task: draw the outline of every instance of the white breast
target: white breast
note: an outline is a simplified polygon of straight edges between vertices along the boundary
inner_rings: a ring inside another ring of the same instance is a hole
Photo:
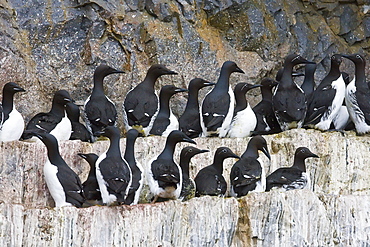
[[[10,112],[9,117],[3,124],[3,125],[0,131],[0,141],[4,142],[11,141],[19,140],[23,132],[25,126],[24,124],[24,120],[21,114],[13,107],[13,110]]]
[[[250,136],[252,131],[254,131],[255,128],[257,123],[257,119],[254,112],[253,111],[249,104],[248,104],[247,108],[237,113],[234,117],[230,125],[230,129],[227,135],[229,137],[246,137]]]
[[[100,162],[106,158],[106,152],[102,153],[104,154],[101,154],[96,162],[96,176],[101,194],[103,202],[104,203],[108,205],[112,204],[113,203],[117,200],[117,197],[115,195],[111,194],[109,194],[108,189],[107,190],[108,185],[104,179],[103,180],[103,176],[100,170]]]
[[[171,109],[170,111],[170,118],[169,116],[170,123],[167,127],[165,131],[162,134],[162,136],[166,137],[174,130],[179,130],[179,124],[178,120],[174,114],[173,113]]]
[[[72,132],[72,126],[70,121],[66,114],[65,115],[62,119],[55,127],[50,133],[51,134],[55,136],[55,138],[59,141],[69,140],[70,137]]]

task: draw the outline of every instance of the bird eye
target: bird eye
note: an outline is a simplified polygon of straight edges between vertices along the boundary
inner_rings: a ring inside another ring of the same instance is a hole
[[[300,151],[303,153],[305,153],[305,150]]]
[[[333,57],[330,59],[334,60],[335,58],[335,56],[331,56]]]
[[[359,55],[355,55],[357,56],[355,57],[360,59],[362,57]]]
[[[191,148],[187,151],[192,152],[193,150]]]
[[[226,149],[223,149],[222,152],[225,153],[227,152]]]

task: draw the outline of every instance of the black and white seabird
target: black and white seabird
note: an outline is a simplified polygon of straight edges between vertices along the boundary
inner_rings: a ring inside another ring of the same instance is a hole
[[[200,78],[195,78],[190,81],[188,88],[188,100],[185,109],[183,113],[179,119],[179,124],[180,130],[191,138],[195,138],[200,136],[202,132],[200,121],[200,108],[198,100],[199,90],[207,86],[215,85],[216,84],[207,81]]]
[[[233,153],[229,148],[225,147],[220,147],[215,151],[214,159],[212,164],[201,169],[197,174],[194,180],[196,184],[196,196],[208,195],[213,196],[224,196],[226,192],[227,188],[227,184],[225,179],[223,176],[223,161],[227,158],[241,158]]]
[[[306,185],[310,183],[310,179],[308,174],[306,173],[305,158],[312,157],[319,158],[317,155],[312,153],[308,148],[304,147],[300,147],[296,149],[294,157],[294,162],[293,166],[289,167],[285,167],[279,168],[269,175],[267,176],[266,181],[266,191],[270,191],[274,187],[280,188],[285,191],[296,189],[303,189]]]
[[[28,123],[22,137],[23,140],[29,139],[33,137],[32,132],[37,133],[49,133],[56,137],[57,140],[60,141],[69,140],[72,131],[72,127],[71,122],[67,116],[66,111],[66,104],[72,101],[72,100],[69,94],[66,90],[60,90],[55,93],[52,103],[52,106],[50,111],[46,113],[39,113],[34,116]]]
[[[81,207],[85,200],[83,189],[80,179],[76,173],[69,167],[61,156],[59,152],[58,142],[56,138],[52,135],[48,133],[32,133],[37,137],[44,143],[47,149],[47,153],[48,159],[43,168],[45,181],[52,197],[53,197],[56,207],[71,206]]]
[[[257,123],[253,134],[261,135],[270,134],[280,133],[281,131],[280,125],[277,121],[272,105],[272,95],[273,95],[272,91],[274,87],[279,83],[271,78],[266,77],[262,79],[261,84],[261,88],[262,100],[256,106],[252,108],[255,114],[257,119]]]
[[[130,167],[132,175],[132,182],[126,199],[125,204],[130,205],[135,205],[138,203],[143,185],[144,178],[143,169],[142,165],[136,160],[135,155],[135,142],[139,134],[137,130],[133,129],[130,129],[126,134],[126,147],[124,155],[124,158]]]
[[[197,143],[187,136],[182,132],[178,130],[174,130],[167,137],[165,146],[162,152],[156,157],[149,162],[148,176],[147,177],[150,190],[154,196],[153,202],[157,201],[158,197],[162,198],[175,199],[179,198],[181,192],[182,182],[182,172],[180,166],[173,160],[173,156],[176,144],[180,142],[187,142],[195,144]]]
[[[24,120],[22,116],[16,109],[14,103],[14,94],[18,92],[24,92],[26,91],[14,82],[10,82],[5,84],[3,88],[2,109],[1,108],[2,121],[0,125],[0,141],[5,142],[19,140],[23,132],[25,124],[24,125]]]
[[[345,90],[346,86],[339,68],[341,64],[342,60],[342,55],[336,54],[331,57],[331,68],[328,74],[321,82],[313,93],[308,103],[305,125],[309,127],[318,129],[324,131],[328,130],[333,120],[338,113],[343,103],[345,95]]]
[[[350,55],[341,55],[344,57],[351,60],[355,65],[355,75],[353,79],[346,88],[345,101],[349,115],[352,121],[355,125],[356,130],[357,134],[361,135],[370,132],[370,89],[366,81],[365,72],[365,67],[366,63],[365,59],[362,55],[358,54],[354,54]]]
[[[78,106],[73,102],[68,102],[66,105],[66,111],[67,115],[71,122],[72,128],[72,132],[70,138],[70,140],[80,140],[84,142],[92,142],[92,137],[90,133],[84,125],[80,123],[80,110]]]
[[[181,192],[179,197],[182,201],[186,201],[194,197],[195,195],[196,190],[196,186],[194,181],[191,177],[190,179],[189,170],[189,166],[191,158],[198,154],[202,153],[209,152],[209,150],[203,150],[192,146],[188,146],[188,147],[183,148],[180,154],[180,166],[182,171],[182,175],[183,179]]]
[[[344,98],[342,105],[339,110],[337,115],[334,118],[331,127],[331,129],[340,130],[338,131],[345,130],[350,130],[354,129],[354,127],[353,123],[350,118],[348,111],[348,110],[345,103],[345,99]],[[346,85],[347,86],[350,82],[349,74],[345,72],[342,72],[342,76],[344,81]]]
[[[109,148],[102,154],[101,154],[96,162],[96,176],[98,181],[99,187],[102,197],[103,203],[108,205],[117,204],[123,204],[128,194],[132,181],[132,175],[130,167],[127,163],[122,157],[120,149],[120,132],[118,128],[114,126],[108,126],[98,133],[95,134],[102,135],[109,138],[110,142]]]
[[[301,86],[301,88],[304,92],[306,96],[307,99],[309,99],[314,91],[315,89],[315,79],[314,75],[317,67],[316,63],[311,63],[313,64],[306,64],[305,67],[304,80]]]
[[[87,179],[82,183],[84,194],[86,199],[89,203],[91,205],[100,205],[102,200],[98,182],[96,176],[96,167],[95,165],[97,160],[99,156],[93,153],[89,153],[85,154],[81,153],[78,153],[78,155],[87,161],[90,167],[90,170]]]
[[[93,137],[98,131],[101,131],[104,127],[109,126],[115,126],[117,118],[117,113],[115,105],[104,93],[103,81],[105,77],[111,74],[118,73],[125,73],[125,72],[118,70],[103,64],[98,66],[95,70],[93,77],[93,87],[91,95],[87,98],[84,104],[85,121],[87,128]]]
[[[276,88],[272,98],[273,108],[277,119],[280,126],[283,131],[294,128],[300,128],[302,125],[306,115],[307,107],[306,97],[303,91],[294,81],[292,77],[292,71],[294,66],[300,64],[305,64],[314,63],[302,58],[300,55],[292,54],[286,57],[284,63],[284,68],[282,76],[280,81]]]
[[[201,105],[201,112],[200,119],[202,130],[202,136],[212,136],[225,137],[229,129],[230,125],[233,115],[234,111],[235,97],[233,92],[229,84],[230,75],[234,72],[244,73],[236,64],[235,62],[230,61],[226,61],[222,66],[219,78],[215,86],[205,97]]]
[[[176,75],[177,73],[167,68],[163,65],[159,64],[155,64],[150,67],[148,71],[144,80],[134,88],[128,92],[125,99],[123,104],[124,112],[124,124],[127,131],[131,128],[135,128],[138,129],[139,133],[145,136],[149,135],[155,116],[159,109],[159,100],[154,88],[155,83],[160,76],[165,75]]]
[[[247,137],[251,135],[252,131],[254,131],[257,124],[257,119],[255,114],[246,98],[246,93],[250,90],[257,87],[261,87],[263,85],[255,84],[255,85],[247,83],[239,83],[234,87],[234,92],[236,103],[234,111],[233,118],[230,124],[230,128],[227,134],[227,137]]]
[[[170,134],[172,130],[179,130],[179,122],[177,118],[173,113],[170,107],[170,98],[175,94],[181,92],[186,92],[186,89],[179,88],[173,85],[166,85],[161,88],[159,98],[160,103],[159,110],[157,115],[153,117],[154,119],[152,127],[149,133],[152,135],[164,136],[165,137]]]
[[[258,150],[262,151],[270,160],[270,155],[268,149],[266,140],[261,136],[254,136],[249,142],[246,150],[241,157],[232,167],[230,174],[231,191],[230,194],[235,197],[240,197],[248,194],[248,192],[261,192],[265,191],[266,187],[266,175],[265,170],[262,163],[258,160],[259,156]]]

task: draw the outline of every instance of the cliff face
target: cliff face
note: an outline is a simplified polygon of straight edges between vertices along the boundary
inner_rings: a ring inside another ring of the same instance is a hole
[[[222,63],[226,60],[234,60],[247,74],[231,76],[232,87],[241,81],[257,83],[265,76],[275,77],[285,55],[294,52],[318,63],[316,78],[318,84],[330,67],[329,56],[335,53],[362,53],[369,62],[370,22],[369,1],[295,0],[270,1],[238,0],[160,0],[88,1],[0,0],[0,86],[12,80],[27,90],[25,94],[16,95],[16,106],[27,121],[38,112],[50,110],[52,94],[59,89],[67,89],[80,105],[91,92],[93,71],[101,62],[127,72],[122,75],[111,75],[105,79],[106,94],[116,103],[120,115],[125,93],[140,82],[151,64],[161,63],[178,72],[178,76],[165,76],[157,83],[156,88],[169,84],[185,87],[192,78],[201,77],[210,81],[216,81]],[[241,199],[202,197],[183,203],[176,201],[153,204],[144,203],[136,206],[75,208],[52,208],[54,204],[44,183],[42,167],[46,159],[46,151],[42,144],[16,142],[0,144],[0,246],[265,246],[368,246],[370,242],[370,172],[367,168],[370,138],[366,136],[356,137],[352,132],[340,133],[326,133],[300,129],[266,137],[272,157],[270,161],[262,157],[267,173],[292,164],[294,151],[299,146],[309,147],[321,159],[308,159],[307,164],[312,183],[307,189],[280,193],[275,191],[264,193],[253,193]],[[94,152],[100,155],[109,144],[105,141],[89,144],[76,141],[60,142],[62,155],[70,166],[78,173],[83,181],[87,175],[88,164],[77,156],[77,152]],[[191,176],[212,161],[214,151],[221,145],[230,147],[237,154],[243,153],[250,138],[240,139],[197,138],[197,146],[212,151],[192,158]],[[137,159],[145,166],[150,159],[164,147],[164,137],[139,138],[136,148]],[[181,95],[175,95],[172,104],[175,113],[181,114],[187,99]],[[228,179],[230,169],[235,160],[229,159],[225,163],[224,176]],[[247,95],[253,105],[260,99],[258,90]],[[341,68],[353,75],[353,64],[345,60]],[[117,124],[122,126],[121,115]],[[207,92],[202,90],[201,97]]]
[[[0,246],[172,246],[367,246],[370,242],[370,189],[369,170],[366,165],[369,161],[368,151],[370,139],[364,136],[358,137],[351,132],[346,132],[344,136],[340,133],[322,133],[318,131],[300,129],[266,137],[271,155],[271,161],[263,157],[265,169],[270,172],[281,166],[291,166],[294,150],[300,146],[306,146],[320,157],[319,159],[308,159],[306,163],[312,182],[307,189],[285,192],[274,191],[261,193],[252,193],[239,199],[211,197],[194,198],[187,202],[172,201],[153,204],[145,202],[135,206],[123,206],[111,207],[101,206],[79,209],[73,207],[53,208],[53,203],[43,179],[42,168],[46,158],[46,151],[43,144],[16,142],[2,144],[0,148],[2,163],[0,170],[1,208],[0,213]],[[244,151],[250,138],[196,138],[197,148],[210,148],[211,152],[196,156],[192,160],[192,175],[211,162],[214,152],[218,146],[228,146],[239,155]],[[101,141],[91,144],[74,141],[67,141],[60,144],[61,153],[65,160],[80,176],[83,182],[89,169],[87,163],[77,156],[77,152],[89,152],[102,153],[108,145],[108,141]],[[138,138],[136,146],[137,159],[146,167],[148,161],[162,150],[166,138],[156,137]],[[228,182],[230,169],[235,160],[229,158],[225,163],[224,175]],[[179,150],[185,145],[178,145],[175,157],[178,161]],[[121,142],[123,150],[125,141],[123,138]]]
[[[93,71],[101,62],[127,72],[123,75],[112,75],[105,80],[106,92],[120,109],[126,92],[141,81],[150,65],[154,63],[163,63],[175,71],[179,72],[179,76],[165,76],[157,85],[157,89],[167,84],[185,87],[192,78],[201,77],[210,81],[215,81],[223,61],[233,60],[245,71],[246,75],[232,75],[232,86],[241,81],[257,83],[265,76],[275,77],[276,71],[281,67],[283,59],[286,55],[295,52],[318,63],[317,80],[321,80],[330,67],[329,57],[335,53],[348,53],[361,52],[369,60],[370,13],[368,1],[331,1],[327,0],[305,1],[286,0],[276,1],[266,0],[262,1],[238,0],[223,1],[207,0],[145,0],[106,1],[100,0],[55,1],[34,0],[30,1],[12,0],[0,0],[0,23],[1,27],[0,52],[0,74],[3,80],[0,86],[12,80],[28,90],[26,94],[18,95],[16,100],[18,107],[27,120],[38,112],[48,110],[53,93],[60,89],[67,89],[76,101],[81,104],[91,92]],[[173,106],[177,114],[181,114],[186,99],[180,95],[174,97]],[[347,60],[342,68],[349,72],[353,72],[353,65]],[[249,95],[252,102],[255,95],[259,95],[259,89]],[[41,99],[36,101],[30,99]]]

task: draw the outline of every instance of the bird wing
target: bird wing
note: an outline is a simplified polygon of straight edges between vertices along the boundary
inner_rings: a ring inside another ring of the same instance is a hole
[[[102,173],[103,178],[107,185],[108,191],[113,194],[125,194],[127,190],[127,186],[129,186],[131,178],[131,173],[129,168],[125,161],[118,157],[108,157],[103,159],[99,164],[101,175]]]
[[[225,180],[223,176],[218,174],[217,173],[211,166],[209,166],[200,170],[194,180],[196,184],[196,194],[197,196],[202,195],[210,195],[214,196],[223,195],[225,194],[227,185]]]
[[[262,168],[259,161],[258,160],[253,158],[247,157],[248,158],[243,158],[237,161],[232,167],[230,175],[231,185],[235,187],[239,187],[253,184],[260,180],[261,178],[262,172]]]
[[[188,112],[184,112],[182,116],[179,119],[179,126],[181,131],[191,138],[199,137],[202,131],[201,128],[200,122],[199,111],[186,111]]]
[[[276,93],[273,97],[273,108],[275,113],[278,117],[280,119],[284,122],[300,121],[304,118],[307,110],[306,98],[304,94],[301,90],[296,87],[292,87],[282,90],[277,90]]]
[[[158,160],[153,161],[151,165],[152,175],[153,173],[153,178],[158,181],[160,187],[163,187],[160,185],[169,184],[176,184],[180,182],[180,172],[178,168],[174,162],[170,160],[160,159],[156,159]]]
[[[150,131],[150,134],[157,135],[162,135],[163,133],[170,124],[170,120],[168,117],[158,114],[153,123],[153,125]]]
[[[230,102],[230,96],[227,94],[222,94],[216,93],[212,90],[205,98],[202,104],[202,114],[204,123],[208,131],[214,131],[221,126],[229,110]]]
[[[287,185],[298,179],[302,177],[302,171],[298,169],[291,167],[287,167],[289,168],[280,168],[275,171],[268,176],[267,175],[266,182],[266,191],[269,191],[271,188],[276,187],[282,187],[283,185]]]
[[[86,199],[83,191],[83,187],[81,183],[80,179],[78,176],[69,166],[65,165],[66,166],[62,166],[58,167],[57,177],[61,184],[65,192],[66,196],[66,201],[72,204],[77,207],[81,207],[84,202]]]
[[[365,117],[365,121],[369,126],[370,124],[370,104],[369,100],[370,90],[357,90],[354,95],[356,97],[358,105],[360,109],[363,113],[364,119]]]
[[[53,130],[56,125],[62,120],[62,118],[50,113],[38,113],[29,121],[26,127],[26,130],[30,130],[37,133],[44,132],[48,132],[48,133]]]
[[[106,97],[102,98],[103,97],[95,98],[91,97],[89,101],[85,106],[85,110],[86,118],[91,125],[97,127],[97,129],[101,129],[103,127],[115,125],[117,117],[117,112],[114,103],[111,101]]]

